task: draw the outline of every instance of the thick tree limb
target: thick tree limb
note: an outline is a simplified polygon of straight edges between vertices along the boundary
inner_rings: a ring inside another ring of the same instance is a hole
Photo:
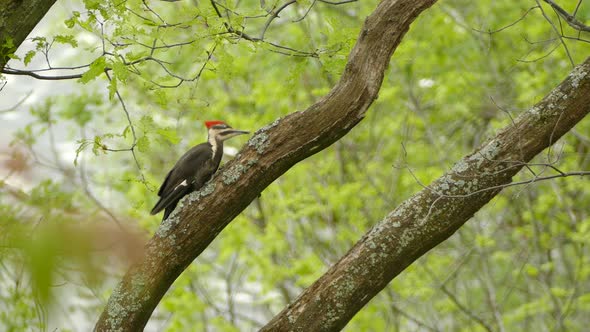
[[[374,296],[405,268],[429,250],[449,237],[497,194],[528,161],[554,143],[590,112],[590,57],[583,64],[575,68],[567,78],[538,104],[517,118],[513,124],[504,129],[491,140],[456,164],[451,170],[420,192],[404,202],[374,227],[344,256],[319,279],[302,293],[295,302],[275,317],[262,331],[338,331]]]
[[[0,9],[0,69],[3,69],[9,59],[7,55],[13,53],[24,40],[36,25],[50,9],[56,0],[3,0]],[[12,41],[14,47],[3,47],[9,37]]]
[[[207,247],[220,231],[272,182],[298,162],[320,151],[339,139],[363,119],[365,112],[377,96],[391,56],[414,19],[437,0],[384,0],[377,7],[373,14],[367,18],[339,83],[324,97],[304,112],[296,112],[256,132],[238,157],[226,165],[205,188],[184,200],[184,205],[163,224],[147,246],[145,258],[129,270],[121,282],[115,289],[95,328],[98,331],[138,331],[144,327],[157,304],[173,282],[192,261]]]

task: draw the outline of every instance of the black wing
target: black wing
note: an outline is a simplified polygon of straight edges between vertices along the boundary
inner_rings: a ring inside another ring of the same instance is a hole
[[[166,219],[169,213],[173,210],[180,199],[189,193],[193,190],[193,185],[187,181],[183,181],[168,194],[161,196],[159,200],[154,207],[151,212],[152,216],[158,213],[164,209],[168,209],[166,214],[165,212],[164,219]],[[169,208],[171,208],[169,212]]]
[[[167,175],[163,183],[158,192],[159,200],[151,211],[152,216],[167,208],[167,215],[171,212],[182,197],[203,185],[202,181],[194,182],[202,177],[203,172],[206,172],[209,167],[208,163],[212,157],[212,153],[211,148],[208,143],[202,143],[192,148],[183,155],[172,169]]]

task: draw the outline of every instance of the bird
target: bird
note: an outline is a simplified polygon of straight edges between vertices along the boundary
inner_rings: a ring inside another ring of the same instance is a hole
[[[174,166],[168,173],[158,192],[159,199],[151,211],[152,216],[164,210],[163,220],[166,220],[182,197],[203,187],[217,170],[223,155],[223,142],[238,135],[249,134],[248,131],[234,129],[224,122],[219,120],[204,121],[204,123],[208,130],[208,137],[207,142],[196,145],[189,150],[178,160]]]

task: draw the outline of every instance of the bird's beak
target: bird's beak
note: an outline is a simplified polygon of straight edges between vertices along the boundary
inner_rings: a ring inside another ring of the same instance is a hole
[[[228,139],[236,136],[245,134],[249,134],[249,131],[246,131],[234,129],[229,129],[223,132],[223,140],[227,140]]]

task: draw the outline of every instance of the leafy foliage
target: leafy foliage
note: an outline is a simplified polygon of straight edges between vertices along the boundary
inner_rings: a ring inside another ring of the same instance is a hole
[[[575,64],[590,54],[588,42],[566,38],[567,52],[538,8],[529,10],[536,2],[454,0],[438,4],[415,22],[393,58],[379,97],[362,123],[334,146],[300,163],[264,191],[185,272],[162,301],[153,323],[178,332],[191,325],[200,330],[239,331],[259,328],[331,266],[360,236],[395,206],[448,169],[453,163],[537,101],[571,69],[570,56]],[[19,223],[31,230],[36,221],[69,225],[92,219],[111,224],[123,220],[154,232],[160,220],[147,214],[156,197],[157,186],[179,155],[206,137],[201,120],[219,118],[238,128],[254,130],[282,116],[305,108],[326,93],[339,78],[363,20],[377,3],[357,2],[336,6],[314,1],[297,2],[266,23],[283,2],[247,1],[214,6],[209,2],[84,1],[85,9],[72,12],[54,38],[34,37],[34,47],[22,57],[25,65],[54,42],[90,52],[82,57],[87,66],[76,86],[77,93],[36,102],[31,109],[32,122],[16,132],[13,146],[35,153],[55,130],[68,131],[71,141],[78,142],[71,161],[50,160],[58,169],[52,179],[39,181],[23,196],[2,186],[0,210],[7,220],[0,228]],[[466,330],[542,330],[551,325],[557,330],[584,330],[590,317],[589,248],[590,217],[586,208],[590,198],[586,179],[566,179],[508,189],[453,237],[403,273],[348,324],[348,331]],[[23,249],[33,261],[27,265],[14,251],[3,251],[6,272],[28,265],[29,280],[41,298],[17,284],[6,283],[0,324],[16,331],[35,320],[44,327],[43,317],[30,308],[49,297],[54,274],[65,270],[54,258],[67,238],[43,233],[40,240]],[[564,170],[588,170],[590,145],[588,122],[582,124],[554,150],[542,156],[530,168],[536,175],[552,172],[547,163]],[[102,286],[94,286],[90,300],[97,304],[83,313],[93,320],[109,292],[94,292]],[[584,3],[576,13],[581,22],[590,21],[590,7]],[[239,148],[246,140],[237,138],[228,145]],[[100,38],[89,43],[81,37],[88,33]],[[531,173],[522,173],[520,180],[535,176]],[[577,33],[564,24],[565,33]]]

